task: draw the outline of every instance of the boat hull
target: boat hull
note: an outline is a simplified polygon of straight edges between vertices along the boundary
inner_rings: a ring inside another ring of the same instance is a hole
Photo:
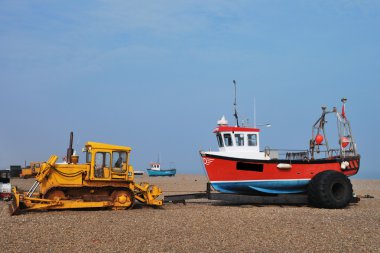
[[[348,157],[343,159],[339,158],[327,159],[303,160],[266,160],[244,159],[207,154],[207,152],[202,152],[201,154],[206,172],[213,188],[220,192],[227,193],[250,194],[283,194],[302,193],[306,192],[308,184],[313,177],[319,173],[328,170],[332,170],[340,172],[348,176],[354,175],[358,172],[360,163],[360,156]],[[342,163],[349,164],[342,170]]]
[[[162,170],[157,170],[147,169],[147,172],[150,177],[157,176],[175,176],[176,172],[176,169]]]

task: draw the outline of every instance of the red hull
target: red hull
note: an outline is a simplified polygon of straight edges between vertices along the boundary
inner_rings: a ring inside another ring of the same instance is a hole
[[[360,156],[348,157],[343,160],[339,158],[329,159],[319,159],[307,161],[301,160],[259,160],[243,159],[219,156],[202,153],[202,157],[209,180],[218,191],[225,192],[231,192],[248,191],[252,189],[255,191],[261,191],[269,193],[288,193],[305,192],[307,184],[314,176],[321,172],[328,170],[333,170],[344,174],[348,176],[354,175],[358,172],[360,163]],[[346,160],[349,164],[346,169],[342,170],[340,164]],[[292,167],[286,169],[282,168],[278,168],[278,164],[285,164]]]
[[[322,159],[309,161],[309,162],[297,160],[293,161],[285,160],[259,160],[243,159],[224,157],[213,155],[203,154],[203,159],[208,176],[210,181],[247,180],[261,180],[284,179],[310,179],[315,175],[326,170],[334,170],[342,173],[349,177],[358,173],[360,162],[360,157],[350,157],[343,160],[349,162],[350,166],[344,170],[341,169],[341,159]],[[239,170],[237,167],[237,163],[252,164],[262,164],[263,168],[262,172],[246,170]],[[276,166],[281,163],[291,164],[292,168],[290,169],[280,169]]]

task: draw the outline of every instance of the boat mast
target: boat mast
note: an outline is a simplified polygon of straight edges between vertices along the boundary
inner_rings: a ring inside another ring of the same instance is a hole
[[[312,159],[314,159],[315,158],[314,153],[320,153],[320,146],[323,145],[326,147],[326,154],[328,155],[330,152],[327,135],[326,136],[325,125],[327,123],[326,118],[325,120],[327,114],[334,112],[334,108],[333,111],[327,111],[327,107],[326,106],[322,106],[322,114],[320,118],[316,121],[312,128],[312,138],[310,142],[310,150]],[[325,144],[319,143],[321,144],[317,144],[315,140],[316,136],[320,135],[321,131],[323,135],[323,139],[325,142]],[[315,147],[316,145],[316,149],[315,151]]]
[[[253,117],[254,115],[253,122],[253,127],[256,128],[256,99],[255,96],[253,101],[254,105],[254,109],[253,107],[254,111],[253,113],[254,113]]]
[[[234,116],[236,120],[236,124],[238,128],[239,126],[238,116],[237,109],[236,94],[236,82],[234,79],[233,81],[235,94],[234,99]]]
[[[347,101],[347,98],[342,98],[341,101],[343,105],[342,106],[342,111],[340,115],[336,109],[337,120],[338,132],[339,136],[340,150],[342,156],[345,158],[347,151],[349,155],[357,155],[356,144],[353,137],[351,128],[350,123],[347,117],[346,116],[345,109],[345,105]],[[343,148],[343,142],[342,144],[343,139],[347,139],[345,141],[349,143],[349,145],[348,150],[345,149],[345,145]]]
[[[345,111],[345,104],[348,99],[344,98],[340,101],[342,101],[342,111],[340,114],[335,106],[330,112],[324,105],[322,108],[322,115],[316,122],[313,126],[312,131],[312,138],[310,141],[310,150],[312,159],[314,159],[314,154],[320,152],[320,146],[326,146],[326,156],[329,157],[334,156],[334,152],[339,152],[341,157],[350,156],[357,156],[356,144],[352,135],[352,132],[349,120],[347,119]],[[331,113],[336,115],[337,121],[337,128],[339,140],[339,149],[332,149],[329,144],[325,127],[326,123],[327,123],[326,116]],[[322,138],[318,144],[316,140],[318,135],[322,135]]]

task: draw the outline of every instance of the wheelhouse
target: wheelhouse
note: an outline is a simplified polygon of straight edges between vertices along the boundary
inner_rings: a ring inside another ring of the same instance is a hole
[[[227,126],[220,126],[213,130],[216,135],[217,140],[219,148],[219,151],[223,151],[227,152],[230,151],[255,152],[259,152],[259,134],[260,130],[256,128],[237,127]]]
[[[161,170],[160,165],[160,163],[151,163],[151,168],[149,169],[154,170]]]

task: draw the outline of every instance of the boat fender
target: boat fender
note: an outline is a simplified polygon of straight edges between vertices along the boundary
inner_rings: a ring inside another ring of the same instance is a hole
[[[280,169],[291,169],[292,167],[292,165],[291,164],[281,163],[277,165],[277,168]]]
[[[344,170],[349,166],[349,162],[347,161],[343,161],[341,164],[341,169]]]

